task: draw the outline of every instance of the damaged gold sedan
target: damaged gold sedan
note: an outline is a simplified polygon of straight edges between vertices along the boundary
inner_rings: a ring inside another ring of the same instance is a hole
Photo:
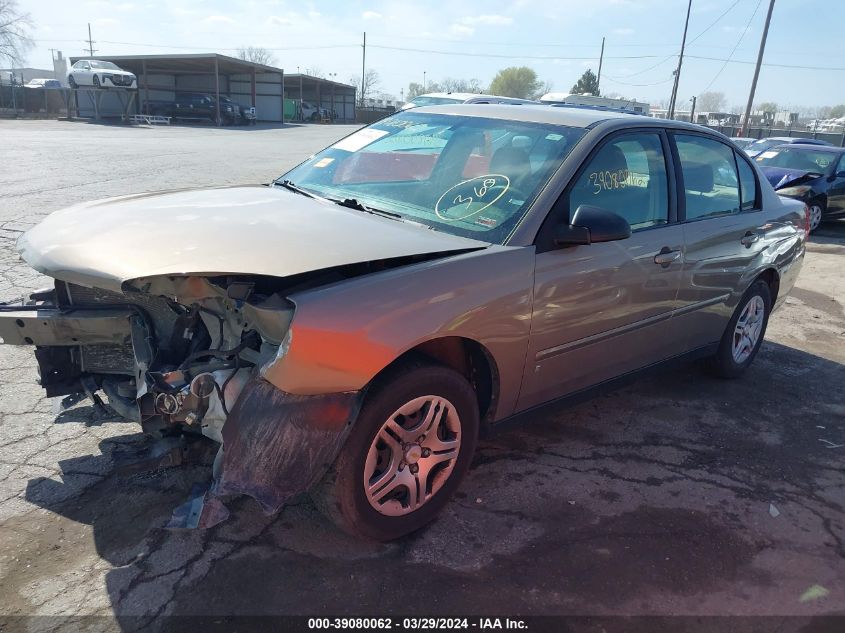
[[[34,345],[42,385],[49,397],[84,394],[140,425],[154,438],[203,438],[218,445],[210,487],[176,511],[172,526],[209,527],[227,518],[226,499],[243,494],[255,498],[267,513],[277,512],[291,497],[308,491],[338,524],[357,535],[386,540],[412,532],[436,517],[467,472],[481,429],[547,402],[576,394],[666,360],[706,356],[717,375],[737,377],[750,365],[763,339],[769,315],[793,285],[803,259],[807,214],[802,204],[779,198],[742,153],[725,138],[696,126],[589,109],[459,105],[405,111],[356,132],[309,159],[270,185],[218,188],[129,196],[79,205],[54,213],[19,239],[18,249],[29,266],[55,279],[55,286],[0,308],[0,335],[6,344]]]

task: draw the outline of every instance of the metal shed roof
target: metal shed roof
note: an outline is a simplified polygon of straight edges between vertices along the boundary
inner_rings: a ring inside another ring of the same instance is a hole
[[[71,63],[85,59],[93,59],[112,62],[126,67],[134,72],[145,63],[148,73],[192,74],[208,72],[209,63],[217,61],[219,72],[232,74],[256,71],[266,73],[284,73],[283,69],[265,65],[215,53],[199,53],[197,54],[135,55],[85,56],[73,56],[69,58]]]

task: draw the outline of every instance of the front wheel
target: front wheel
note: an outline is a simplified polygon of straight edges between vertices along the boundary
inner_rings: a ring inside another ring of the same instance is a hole
[[[747,291],[737,307],[725,331],[716,354],[710,360],[710,368],[715,375],[725,378],[736,378],[743,374],[753,361],[763,341],[771,309],[772,299],[768,284],[762,280],[757,280]]]
[[[419,529],[434,519],[455,491],[468,469],[477,441],[479,426],[479,414],[475,392],[463,376],[452,369],[431,365],[418,365],[403,370],[374,386],[368,394],[350,436],[335,463],[313,495],[317,504],[339,527],[352,534],[382,541],[395,539]]]
[[[810,233],[814,232],[821,224],[825,208],[825,204],[823,200],[814,200],[808,205],[809,213],[809,229]]]
[[[94,75],[93,78],[93,84],[94,88],[100,88],[101,86],[100,81],[97,75]]]

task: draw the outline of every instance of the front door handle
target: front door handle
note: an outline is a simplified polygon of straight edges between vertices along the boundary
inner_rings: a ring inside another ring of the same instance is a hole
[[[654,262],[665,268],[669,266],[681,257],[681,250],[673,250],[668,247],[663,247],[659,253],[654,258]]]
[[[749,230],[740,240],[741,244],[749,248],[753,243],[757,242],[760,238],[759,234],[755,233]]]

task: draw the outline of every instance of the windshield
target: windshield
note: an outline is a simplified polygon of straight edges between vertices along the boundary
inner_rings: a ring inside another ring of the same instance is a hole
[[[358,131],[312,157],[280,178],[317,195],[339,201],[351,198],[373,209],[385,211],[448,233],[501,244],[524,215],[532,201],[586,131],[580,128],[463,116],[418,113],[412,110],[396,114]]]
[[[120,70],[120,68],[114,64],[110,62],[100,61],[91,61],[90,64],[92,68],[103,69],[116,70]]]
[[[783,147],[763,152],[754,159],[761,166],[777,167],[817,173],[825,173],[832,162],[836,160],[837,154],[829,151],[798,148]]]
[[[448,97],[420,96],[411,100],[411,103],[420,107],[424,106],[439,105],[459,103],[464,103],[463,99]]]

